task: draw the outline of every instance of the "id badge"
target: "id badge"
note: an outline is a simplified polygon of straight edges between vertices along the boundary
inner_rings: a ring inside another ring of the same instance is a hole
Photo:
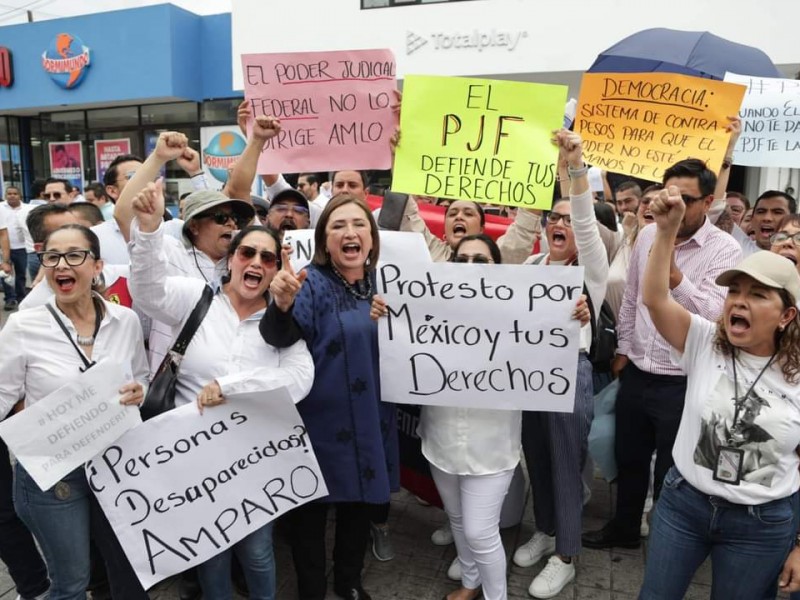
[[[739,485],[741,478],[741,474],[744,456],[744,451],[740,449],[725,446],[720,447],[715,470],[713,476],[714,480],[733,485]]]

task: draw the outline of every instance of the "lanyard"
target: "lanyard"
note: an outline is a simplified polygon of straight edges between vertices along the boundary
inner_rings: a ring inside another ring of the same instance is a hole
[[[732,437],[735,431],[736,433],[741,424],[737,424],[739,419],[741,407],[752,392],[755,386],[773,362],[776,356],[775,352],[766,364],[761,370],[745,394],[740,401],[739,396],[738,378],[736,368],[736,355],[733,356],[734,395],[734,401],[735,409],[733,422],[730,430],[731,436],[728,440],[728,444],[734,444]]]
[[[89,361],[83,351],[78,346],[74,340],[63,322],[53,307],[49,303],[45,306],[54,318],[61,329],[76,351],[83,363],[85,367],[79,367],[80,372],[84,372],[96,364],[96,361]],[[102,320],[102,314],[101,309],[96,298],[93,298],[93,303],[96,313],[96,319],[94,335],[95,337],[98,333],[100,324]]]

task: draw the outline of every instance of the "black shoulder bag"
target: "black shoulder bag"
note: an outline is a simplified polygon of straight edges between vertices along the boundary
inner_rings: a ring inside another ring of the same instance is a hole
[[[151,383],[140,411],[143,420],[147,420],[174,408],[176,386],[180,365],[187,348],[207,313],[213,299],[214,293],[210,286],[205,286],[201,297],[182,329],[174,345],[164,358]]]

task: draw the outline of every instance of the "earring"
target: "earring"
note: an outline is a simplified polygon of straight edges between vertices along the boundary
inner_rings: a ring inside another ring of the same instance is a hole
[[[101,280],[99,276],[95,276],[92,280],[92,285],[94,286],[98,286],[101,284]]]
[[[785,327],[784,325],[780,325],[778,329],[779,329],[779,332],[784,332]]]
[[[369,267],[371,264],[371,256],[368,256],[366,260],[365,261],[364,265],[365,267]]]

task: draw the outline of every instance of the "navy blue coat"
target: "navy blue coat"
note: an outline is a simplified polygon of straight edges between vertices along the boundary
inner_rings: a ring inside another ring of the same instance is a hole
[[[297,405],[306,427],[329,491],[328,502],[353,502],[384,503],[389,501],[390,491],[399,489],[399,463],[395,405],[380,402],[380,378],[377,333],[377,325],[369,316],[371,300],[360,300],[349,294],[342,283],[329,268],[309,265],[307,278],[295,300],[293,315],[303,334],[315,362],[315,379],[310,394]]]

